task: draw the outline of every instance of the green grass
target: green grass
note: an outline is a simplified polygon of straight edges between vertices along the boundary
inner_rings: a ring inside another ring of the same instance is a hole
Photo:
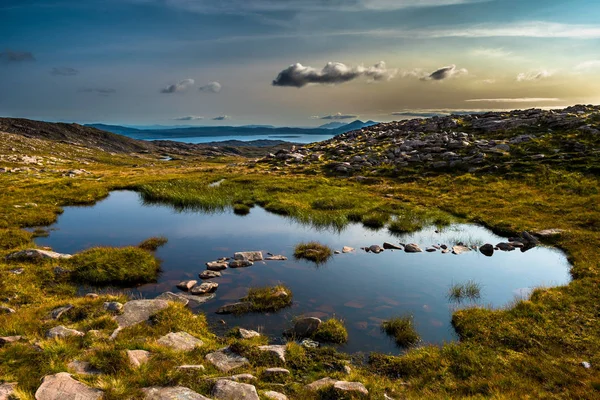
[[[470,280],[465,283],[454,283],[450,286],[447,297],[450,301],[460,302],[466,299],[473,301],[478,300],[481,296],[481,285],[478,283]]]
[[[333,250],[329,247],[320,243],[312,241],[314,242],[306,242],[300,243],[295,247],[294,254],[295,259],[303,259],[311,261],[320,264],[327,262],[333,255]]]
[[[280,284],[273,286],[249,288],[248,295],[241,299],[241,301],[247,301],[252,303],[251,312],[274,312],[282,309],[291,306],[293,297],[291,290],[285,285]]]
[[[160,236],[162,237],[152,237],[145,240],[140,243],[137,247],[144,250],[151,251],[155,251],[160,247],[161,247],[168,243],[168,239],[165,237]]]
[[[77,283],[101,286],[106,285],[128,286],[136,284],[152,282],[157,279],[160,269],[160,263],[151,253],[136,247],[113,248],[101,247],[86,250],[73,256],[67,263],[73,268],[72,277]]]
[[[399,316],[382,322],[381,326],[381,330],[388,335],[394,338],[396,344],[401,347],[409,347],[419,343],[420,338],[414,327],[413,316]]]
[[[240,215],[242,216],[247,215],[250,213],[251,209],[251,207],[245,204],[241,204],[237,203],[233,205],[233,210],[236,215]]]
[[[390,217],[389,213],[379,212],[371,213],[366,215],[362,217],[361,221],[364,226],[368,228],[375,229],[380,229],[384,227],[388,221],[389,221]]]
[[[33,235],[29,232],[24,230],[18,229],[0,229],[0,250],[15,249],[27,246],[32,245],[32,239]]]
[[[321,324],[318,329],[313,335],[313,339],[317,341],[322,342],[338,344],[342,344],[347,342],[348,338],[348,333],[346,329],[342,320],[335,318],[331,318]]]

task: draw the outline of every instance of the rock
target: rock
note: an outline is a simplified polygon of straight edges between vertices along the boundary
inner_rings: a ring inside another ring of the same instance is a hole
[[[259,397],[255,387],[249,384],[235,382],[227,379],[220,379],[215,384],[212,390],[211,395],[217,400],[259,400]]]
[[[289,259],[285,256],[281,255],[273,255],[265,258],[265,260],[270,261],[285,261]]]
[[[177,294],[170,292],[165,292],[160,295],[156,297],[156,299],[169,301],[182,304],[185,306],[189,304],[190,300],[186,298],[179,294]]]
[[[12,336],[0,337],[0,347],[2,347],[8,344],[10,344],[18,342],[22,340],[24,338],[23,337],[19,335],[14,335],[16,336]]]
[[[357,395],[368,396],[369,392],[362,383],[358,382],[354,382],[338,381],[333,385],[335,390],[336,391],[342,394],[350,395],[355,394]]]
[[[336,255],[338,255],[342,253],[338,250],[335,250],[334,253]]]
[[[220,271],[226,269],[227,269],[228,264],[225,262],[213,261],[215,262],[207,262],[206,265],[208,270],[215,271]]]
[[[147,351],[143,350],[126,350],[126,353],[129,361],[132,367],[136,368],[142,366],[140,365],[146,364],[149,360],[151,353]]]
[[[157,340],[158,344],[165,346],[177,351],[181,351],[188,352],[193,350],[204,345],[203,341],[191,335],[186,332],[179,332],[175,333],[171,332]]]
[[[510,151],[510,146],[506,144],[499,144],[497,145],[491,149],[493,151],[506,152]]]
[[[307,348],[318,348],[320,345],[320,343],[311,339],[307,338],[303,340],[302,340],[300,344],[304,347]]]
[[[212,282],[204,282],[199,285],[193,287],[190,291],[191,294],[196,295],[201,295],[209,293],[216,291],[218,287],[218,283]]]
[[[70,374],[63,372],[52,375],[44,376],[41,386],[37,390],[35,394],[36,400],[94,400],[101,399],[104,393],[100,390],[91,388],[88,386],[72,378]]]
[[[222,276],[221,272],[218,271],[206,270],[199,274],[199,278],[204,279],[211,279],[215,278],[220,277]],[[195,282],[197,281],[192,281]]]
[[[229,263],[229,268],[238,268],[249,267],[253,265],[253,263],[252,261],[244,260],[234,260]]]
[[[119,328],[123,328],[132,326],[145,321],[148,321],[150,317],[169,306],[169,302],[165,300],[135,300],[125,303],[124,305],[122,314],[115,317],[117,323]]]
[[[231,314],[244,313],[249,312],[252,308],[252,302],[236,302],[238,303],[233,303],[222,306],[215,312],[218,314]]]
[[[241,328],[239,330],[239,336],[244,339],[249,339],[260,336],[260,333],[252,330],[248,330]]]
[[[85,298],[91,299],[95,299],[99,298],[99,295],[95,293],[87,293],[85,296]]]
[[[457,245],[452,247],[452,253],[456,255],[458,255],[471,251],[471,250],[469,247],[461,245]]]
[[[182,293],[178,293],[177,296],[182,298],[186,300],[188,300],[190,308],[191,307],[196,307],[205,303],[215,298],[217,296],[213,293],[204,295],[191,295]]]
[[[0,314],[14,314],[16,311],[13,309],[9,307],[4,306],[0,306]]]
[[[303,317],[296,320],[293,328],[291,333],[298,337],[309,337],[313,335],[320,326],[322,322],[319,318],[313,317]]]
[[[525,246],[525,244],[521,242],[517,241],[511,241],[510,243],[513,247],[518,248],[524,248]]]
[[[237,252],[233,255],[235,260],[258,261],[262,261],[263,259],[263,255],[261,251],[251,251],[247,252]]]
[[[188,388],[180,386],[174,387],[153,387],[141,389],[144,394],[144,400],[211,400],[195,392]]]
[[[490,244],[483,244],[479,249],[480,252],[486,256],[490,257],[493,255],[494,251],[494,246]]]
[[[535,232],[535,235],[543,238],[547,238],[555,236],[558,236],[565,232],[564,230],[560,229],[545,229],[547,230],[542,230]]]
[[[114,301],[112,302],[105,302],[103,305],[103,306],[106,311],[115,312],[120,312],[123,310],[124,306],[123,304],[119,302]]]
[[[288,400],[288,397],[285,395],[281,393],[273,391],[265,391],[267,392],[263,392],[263,396],[270,400]]]
[[[355,251],[355,249],[351,247],[347,246],[344,246],[342,250],[342,253],[349,253]]]
[[[187,291],[194,287],[198,282],[195,280],[186,280],[188,281],[183,281],[177,284],[176,287],[181,290],[186,291]],[[211,272],[213,271],[209,271],[207,272]]]
[[[84,333],[76,330],[67,328],[61,325],[62,326],[57,326],[53,328],[52,328],[47,332],[46,337],[50,339],[57,338],[64,338],[76,336],[84,336]]]
[[[498,243],[496,246],[499,250],[506,251],[512,251],[516,248],[509,243],[501,242],[502,243]]]
[[[284,368],[268,368],[263,371],[263,377],[267,380],[279,380],[284,379],[290,376],[291,375],[290,371]]]
[[[427,247],[425,251],[428,252],[435,252],[438,250],[434,247]]]
[[[424,251],[418,246],[419,245],[413,243],[409,243],[404,246],[404,251],[407,253],[416,253]]]
[[[378,245],[371,245],[369,248],[370,251],[374,253],[378,254],[384,251],[384,249]]]
[[[68,259],[73,256],[69,254],[63,254],[51,251],[46,250],[34,249],[28,249],[20,251],[9,254],[6,258],[8,260],[12,260],[35,261],[45,259]]]
[[[538,244],[540,240],[526,231],[523,231],[521,235],[527,242],[527,244]]]
[[[20,275],[25,271],[24,268],[16,268],[18,269],[13,269],[9,270],[10,273],[14,275]],[[1,400],[1,397],[0,399]]]
[[[384,242],[386,243],[383,243],[383,248],[386,249],[402,250],[402,247],[388,242]]]
[[[591,368],[591,364],[588,362],[585,361],[581,362],[581,364],[585,369],[589,369]]]
[[[222,372],[228,372],[249,363],[247,359],[231,351],[230,347],[226,347],[206,355],[205,359],[215,366],[218,369]]]
[[[312,391],[317,391],[327,387],[333,386],[337,381],[337,380],[327,377],[325,377],[305,386],[305,389]]]
[[[17,386],[17,383],[4,383],[0,384],[0,400],[9,400],[14,398],[13,394]]]
[[[280,360],[284,363],[286,362],[285,355],[286,350],[286,346],[284,345],[265,345],[257,347],[261,350],[261,351],[270,353]]]
[[[238,382],[252,382],[257,380],[257,379],[254,375],[247,373],[243,374],[237,374],[230,377],[229,379]]]
[[[74,360],[67,365],[68,368],[72,370],[77,374],[84,375],[97,375],[101,374],[101,371],[95,368],[93,368],[89,362]]]

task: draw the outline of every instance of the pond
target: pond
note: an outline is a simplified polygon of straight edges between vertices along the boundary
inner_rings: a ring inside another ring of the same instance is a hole
[[[205,313],[214,332],[220,335],[235,326],[262,331],[276,342],[282,340],[282,333],[296,315],[308,315],[324,318],[335,316],[344,320],[349,332],[349,341],[339,349],[350,353],[376,351],[396,354],[401,352],[389,338],[379,331],[382,320],[404,314],[412,314],[422,342],[438,344],[457,339],[450,322],[453,310],[471,303],[456,304],[447,297],[451,284],[473,281],[481,285],[481,297],[476,303],[493,307],[504,307],[517,297],[526,295],[533,287],[561,285],[570,282],[569,267],[565,254],[553,248],[537,247],[528,251],[496,252],[489,258],[475,250],[458,255],[426,252],[413,254],[387,250],[379,254],[364,252],[359,248],[385,242],[414,242],[423,247],[444,243],[451,245],[459,241],[471,244],[498,243],[506,240],[479,226],[467,224],[454,225],[437,233],[433,227],[396,239],[386,230],[372,231],[359,224],[352,224],[342,231],[317,229],[271,213],[255,206],[248,216],[239,216],[230,211],[220,213],[180,212],[167,205],[144,205],[136,192],[118,191],[91,207],[67,207],[51,229],[49,237],[36,239],[39,246],[50,246],[57,252],[75,253],[93,246],[119,246],[134,245],[151,236],[166,236],[170,242],[156,252],[162,262],[162,273],[157,283],[144,285],[129,290],[148,299],[167,291],[178,292],[175,285],[182,280],[198,279],[198,274],[206,269],[205,263],[223,257],[232,257],[234,252],[259,250],[287,256],[290,260],[257,262],[252,267],[225,270],[222,277],[215,279],[219,286],[214,299],[194,309]],[[214,314],[219,306],[240,300],[250,287],[281,283],[290,286],[294,296],[294,306],[272,314],[252,314],[240,317]],[[320,241],[340,251],[344,245],[356,248],[355,252],[336,255],[327,263],[318,267],[309,262],[293,260],[294,246],[301,241]]]

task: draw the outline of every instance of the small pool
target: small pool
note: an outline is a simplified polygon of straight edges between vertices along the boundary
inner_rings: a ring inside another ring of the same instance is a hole
[[[316,229],[254,207],[248,216],[238,216],[229,211],[220,213],[180,212],[169,206],[144,205],[136,192],[118,191],[91,207],[67,207],[51,229],[49,237],[36,239],[39,246],[50,246],[57,252],[75,253],[93,246],[117,246],[134,245],[151,236],[167,236],[169,243],[157,251],[163,271],[157,283],[130,289],[149,299],[167,291],[177,292],[175,285],[182,280],[195,279],[205,268],[205,262],[231,256],[234,252],[256,250],[289,256],[289,261],[256,262],[253,267],[223,270],[223,276],[214,280],[220,284],[214,299],[196,308],[204,312],[216,333],[222,333],[235,326],[258,330],[278,341],[294,316],[309,315],[324,318],[335,316],[344,320],[349,331],[349,342],[340,349],[351,353],[375,351],[398,354],[401,350],[379,330],[381,322],[387,318],[408,313],[413,315],[418,332],[425,343],[440,343],[457,339],[450,322],[453,310],[471,303],[458,304],[448,299],[448,290],[453,283],[461,283],[471,280],[481,285],[481,297],[476,303],[500,308],[519,296],[526,295],[533,287],[562,285],[570,282],[569,265],[563,252],[552,248],[537,247],[528,251],[496,252],[490,258],[476,251],[459,255],[423,252],[414,254],[387,250],[380,254],[366,253],[359,248],[382,243],[414,242],[424,247],[440,244],[452,245],[460,241],[469,244],[497,243],[507,240],[478,225],[462,224],[454,225],[437,234],[434,227],[400,238],[392,236],[387,230],[372,231],[359,224],[352,224],[342,231]],[[215,314],[216,308],[244,297],[249,287],[275,284],[281,282],[287,284],[294,293],[294,303],[292,307],[273,314],[253,314],[240,317]],[[327,264],[317,267],[313,263],[293,260],[293,249],[298,242],[316,240],[339,250],[344,246],[354,247],[356,252],[337,255]]]

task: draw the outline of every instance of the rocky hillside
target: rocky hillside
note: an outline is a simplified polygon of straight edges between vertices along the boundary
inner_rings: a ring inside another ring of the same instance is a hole
[[[399,175],[411,171],[415,172],[460,170],[475,172],[516,170],[530,166],[532,162],[599,174],[600,170],[600,107],[579,105],[560,110],[546,110],[536,109],[466,115],[454,115],[424,119],[415,119],[381,124],[343,134],[326,141],[289,151],[284,150],[269,155],[260,161],[279,166],[284,165],[315,166],[336,174],[358,175],[377,174]]]

